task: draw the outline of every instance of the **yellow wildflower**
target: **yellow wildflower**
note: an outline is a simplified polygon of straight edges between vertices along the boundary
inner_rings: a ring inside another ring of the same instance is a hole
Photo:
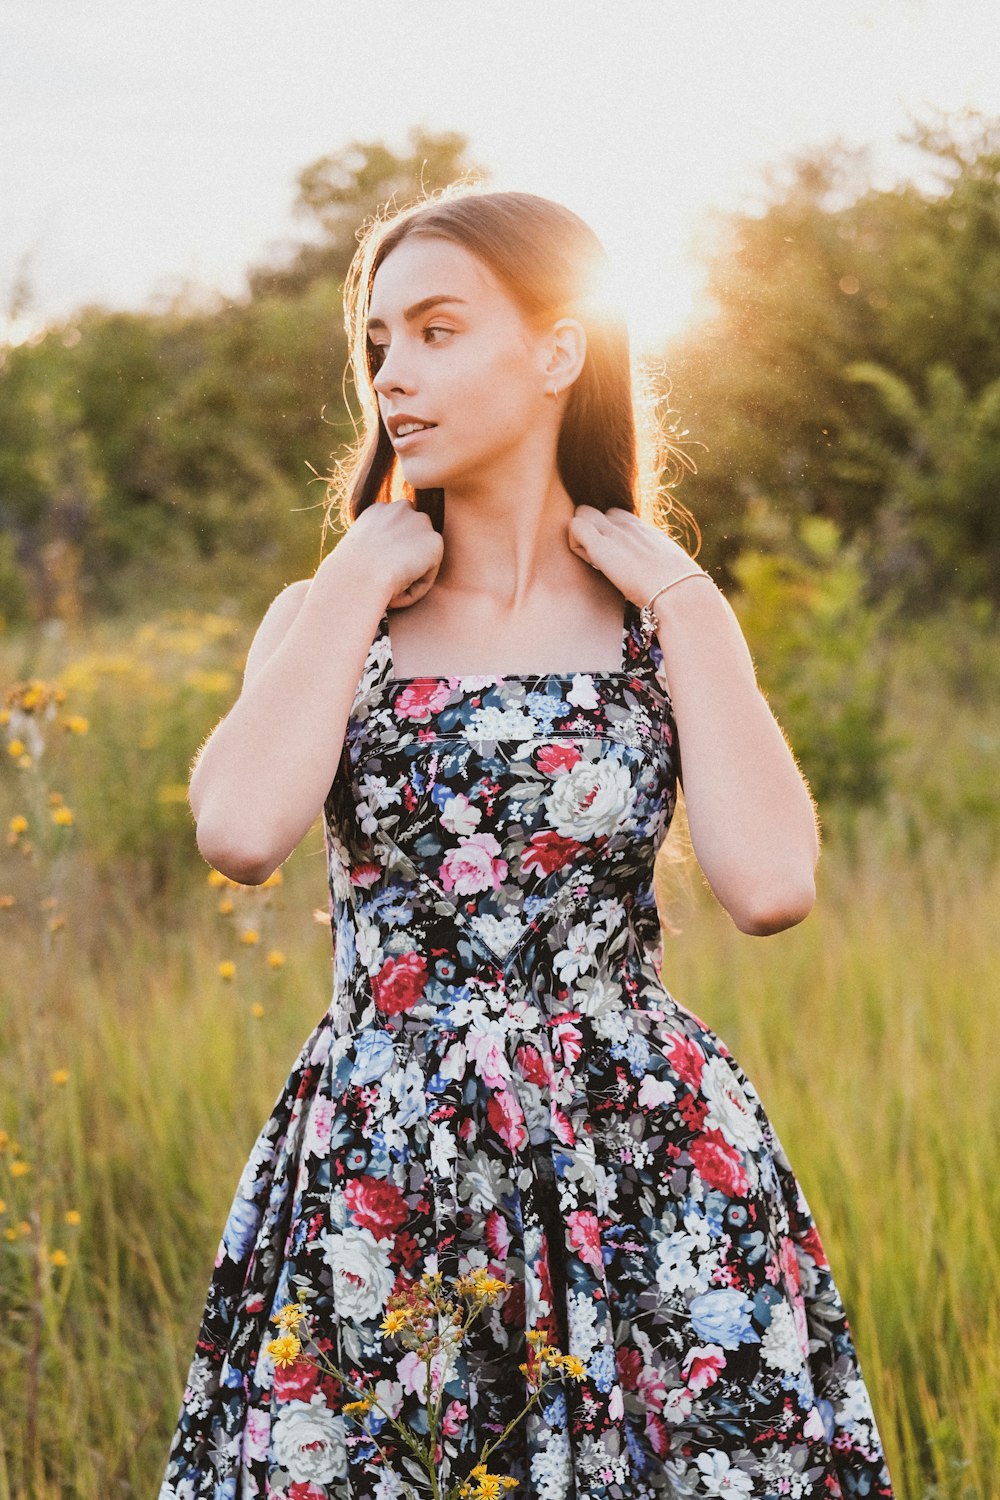
[[[229,960],[225,960],[218,964],[218,972],[221,977],[226,980],[231,980],[234,978],[236,971],[235,963]]]
[[[76,1227],[80,1225],[82,1216],[79,1211],[73,1209],[65,1211],[64,1218],[64,1222],[68,1225]]]
[[[285,954],[279,950],[273,949],[268,952],[266,956],[266,962],[272,968],[280,968],[285,962]]]
[[[15,738],[8,742],[8,753],[15,758],[24,754],[26,747],[23,741]]]
[[[14,1228],[10,1227],[3,1230],[3,1237],[8,1241],[15,1241],[18,1237],[18,1231]]]
[[[269,1342],[267,1348],[276,1365],[280,1368],[293,1364],[301,1352],[301,1342],[293,1333],[289,1332],[276,1339]]]
[[[218,870],[213,868],[208,871],[207,881],[211,887],[217,888],[223,885],[227,878]]]
[[[288,1303],[272,1316],[271,1321],[287,1330],[294,1330],[306,1315],[305,1309],[301,1304]]]
[[[16,1227],[19,1234],[23,1236],[31,1235],[32,1227],[30,1221],[26,1220],[20,1220]]]
[[[371,1398],[366,1397],[356,1400],[350,1401],[343,1406],[342,1410],[345,1415],[362,1415],[371,1410],[373,1403]]]
[[[13,817],[9,820],[9,829],[13,834],[18,835],[26,831],[29,826],[29,822],[26,816],[20,814]]]
[[[283,883],[283,873],[280,869],[276,869],[265,881],[260,883],[259,889],[266,889]]]
[[[246,945],[254,945],[260,940],[260,934],[258,930],[251,928],[243,930],[240,935],[241,942]]]
[[[527,1332],[526,1337],[528,1342],[532,1344],[544,1344],[546,1340],[547,1336],[544,1330],[538,1329],[532,1329]]]
[[[6,1201],[0,1198],[0,1214],[6,1212],[7,1206]]]
[[[255,1019],[262,1019],[265,1013],[265,1007],[259,1002],[255,1002],[251,1005],[250,1010],[251,1016]]]
[[[11,1162],[9,1170],[12,1177],[19,1178],[28,1174],[31,1169],[29,1164],[22,1160],[16,1160]]]
[[[87,734],[89,728],[89,722],[87,718],[81,715],[68,715],[64,721],[65,727],[72,733],[79,735]]]
[[[50,1252],[49,1259],[52,1266],[61,1268],[69,1265],[69,1258],[65,1251],[61,1249],[56,1249]]]
[[[217,907],[218,912],[223,915],[230,915],[234,910],[234,903],[232,899],[228,897],[224,897],[219,900]]]
[[[6,893],[0,894],[0,909],[7,909],[12,908],[15,904],[15,899],[13,895]]]
[[[570,1376],[579,1380],[585,1378],[585,1366],[583,1361],[578,1356],[567,1355],[563,1355],[560,1362],[563,1368]]]
[[[395,1309],[388,1312],[381,1322],[380,1327],[382,1331],[388,1334],[393,1334],[408,1326],[409,1320],[408,1316],[402,1309]]]
[[[58,825],[68,826],[74,823],[74,817],[72,812],[68,807],[60,806],[52,811],[51,816],[52,821]]]
[[[69,1079],[71,1075],[69,1070],[65,1068],[60,1068],[53,1071],[51,1075],[51,1080],[53,1084],[60,1086],[66,1083]]]

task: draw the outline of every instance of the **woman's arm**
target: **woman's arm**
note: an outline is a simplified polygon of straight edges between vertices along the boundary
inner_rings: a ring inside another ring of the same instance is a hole
[[[810,794],[782,733],[757,684],[750,654],[732,608],[711,581],[696,577],[664,592],[653,605],[665,674],[683,755],[685,802],[693,847],[711,888],[742,932],[763,936],[796,924],[808,914],[815,900],[814,872],[820,851],[816,817]]]
[[[712,890],[740,930],[753,935],[767,935],[801,921],[813,907],[819,843],[815,813],[809,791],[781,731],[757,685],[750,654],[733,611],[708,575],[681,582],[658,596],[653,607],[683,760],[685,800],[693,848]],[[668,535],[625,510],[602,512],[581,504],[569,525],[570,548],[600,570],[634,603],[644,605],[660,587],[693,570],[691,557]]]
[[[370,507],[355,521],[334,551],[325,558],[310,581],[293,584],[273,601],[250,649],[240,698],[204,744],[192,772],[189,794],[197,825],[197,846],[209,863],[239,883],[260,884],[285,860],[313,824],[329,792],[343,748],[349,716],[371,642],[387,605],[411,602],[432,585],[443,547],[428,518],[402,500]]]

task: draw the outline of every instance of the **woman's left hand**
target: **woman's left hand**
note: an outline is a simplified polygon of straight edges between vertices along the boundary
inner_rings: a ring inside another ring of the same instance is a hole
[[[627,599],[641,608],[659,588],[698,566],[684,549],[663,531],[622,508],[614,507],[605,512],[585,504],[577,505],[568,527],[568,544],[574,553],[606,576]]]

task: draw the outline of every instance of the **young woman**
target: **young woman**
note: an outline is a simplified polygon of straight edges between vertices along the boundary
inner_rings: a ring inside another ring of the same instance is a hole
[[[451,1277],[481,1265],[511,1286],[475,1328],[444,1388],[442,1470],[460,1475],[524,1405],[526,1335],[535,1329],[583,1361],[584,1377],[550,1389],[492,1461],[531,1497],[890,1497],[891,1485],[844,1309],[804,1197],[752,1085],[718,1036],[664,988],[652,871],[682,780],[693,849],[714,893],[743,933],[766,935],[801,921],[813,906],[818,840],[810,795],[762,694],[734,614],[709,576],[655,523],[640,482],[628,343],[623,322],[594,303],[606,258],[592,231],[571,211],[534,195],[457,190],[373,224],[345,286],[353,370],[368,426],[343,483],[346,533],[310,579],[291,584],[270,606],[250,650],[241,697],[204,746],[190,781],[199,848],[211,864],[242,883],[264,881],[323,813],[335,942],[333,1001],[306,1044],[246,1166],[224,1231],[160,1497],[394,1498],[409,1476],[384,1424],[378,1446],[340,1413],[351,1393],[307,1364],[275,1368],[272,1314],[304,1293],[315,1329],[338,1366],[375,1383],[388,1410],[419,1427],[423,1402],[413,1358],[381,1330],[388,1296],[427,1271]]]

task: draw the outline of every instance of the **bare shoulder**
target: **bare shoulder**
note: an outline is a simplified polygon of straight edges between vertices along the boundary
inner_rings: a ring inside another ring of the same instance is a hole
[[[311,584],[311,579],[300,579],[286,586],[274,599],[268,607],[258,627],[248,652],[244,672],[244,687],[275,651],[283,639],[300,610]]]

